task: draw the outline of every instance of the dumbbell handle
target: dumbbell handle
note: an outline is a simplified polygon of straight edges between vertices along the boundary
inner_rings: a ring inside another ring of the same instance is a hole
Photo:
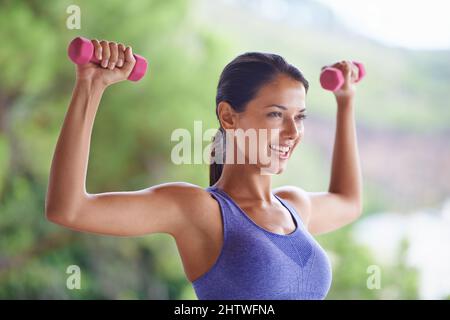
[[[320,82],[322,87],[327,90],[334,91],[339,90],[345,81],[344,77],[340,69],[332,67],[325,67],[321,72],[320,78]],[[358,78],[355,83],[360,81],[364,77],[366,73],[364,66],[361,62],[353,61],[351,62],[356,65],[359,70],[358,74]]]
[[[94,47],[92,43],[89,39],[82,37],[78,37],[73,39],[69,45],[68,50],[68,54],[70,59],[76,64],[85,64],[91,62],[96,64],[100,64],[100,62],[94,55]],[[143,57],[137,54],[133,54],[136,60],[134,67],[127,79],[133,81],[139,81],[145,74],[147,70],[147,60]]]

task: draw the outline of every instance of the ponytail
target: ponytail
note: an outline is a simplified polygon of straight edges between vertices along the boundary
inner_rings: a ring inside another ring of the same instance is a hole
[[[210,186],[214,185],[220,177],[222,173],[225,156],[225,131],[221,126],[213,138],[213,142],[211,148],[211,153],[210,176]]]

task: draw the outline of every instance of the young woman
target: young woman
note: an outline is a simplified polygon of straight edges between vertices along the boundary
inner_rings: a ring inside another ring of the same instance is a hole
[[[337,124],[330,185],[327,192],[307,192],[298,186],[284,186],[272,190],[270,174],[261,174],[262,162],[237,164],[230,162],[210,164],[210,186],[206,188],[185,182],[170,182],[131,192],[88,193],[85,188],[91,134],[95,116],[103,93],[111,84],[126,80],[135,63],[131,48],[114,42],[92,40],[96,56],[102,61],[101,65],[90,64],[77,66],[76,84],[57,144],[52,164],[46,201],[46,216],[50,221],[75,230],[115,236],[137,236],[158,233],[167,233],[175,239],[187,278],[191,282],[199,299],[324,299],[331,285],[331,266],[326,254],[312,236],[332,231],[345,226],[359,217],[362,210],[362,181],[358,156],[354,117],[354,83],[358,70],[350,61],[344,61],[331,65],[342,70],[346,81],[342,88],[334,93],[337,101]],[[258,146],[266,152],[273,163],[272,173],[277,174],[283,172],[292,153],[304,137],[305,100],[309,85],[301,72],[278,55],[258,52],[248,52],[237,57],[227,65],[221,74],[217,90],[216,110],[221,132],[243,129],[278,129],[277,140],[258,138]],[[215,159],[225,156],[228,136],[217,134],[211,151]]]

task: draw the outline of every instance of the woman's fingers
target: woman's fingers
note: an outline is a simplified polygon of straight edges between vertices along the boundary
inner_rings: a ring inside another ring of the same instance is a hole
[[[349,77],[351,72],[351,67],[350,69],[351,63],[348,61],[343,60],[343,61],[340,62],[340,63],[342,67],[343,72],[344,70],[344,76],[345,76]]]
[[[356,82],[359,77],[359,69],[356,64],[351,63],[352,73],[352,80]]]
[[[351,82],[355,82],[358,79],[359,75],[359,70],[357,66],[351,61],[348,60],[344,60],[340,62],[340,63],[344,72],[344,76],[345,74]]]
[[[104,69],[105,68],[107,67],[109,63],[110,53],[110,49],[109,44],[107,41],[103,40],[100,43],[100,44],[102,48],[102,57],[101,65]]]
[[[114,69],[118,59],[118,45],[114,42],[109,42],[110,53],[110,57],[108,67],[110,70]]]
[[[134,55],[133,57],[132,48],[128,46],[125,51],[125,59],[123,67],[123,71],[128,75],[130,74],[133,68],[136,61]]]
[[[92,60],[93,64],[90,64],[85,67],[79,66],[77,71],[81,77],[89,77],[97,80],[106,85],[108,85],[125,80],[129,77],[136,63],[136,59],[132,52],[132,48],[121,43],[117,43],[112,41],[92,39],[91,41],[94,50],[93,55],[96,59]],[[98,66],[94,66],[97,64],[101,64]]]
[[[354,77],[354,68],[356,67],[351,61],[347,60],[342,60],[342,61],[335,63],[332,65],[330,66],[336,68],[342,71],[343,74],[345,79],[353,79]]]
[[[123,44],[119,44],[118,47],[118,60],[116,66],[118,67],[122,67],[124,63],[125,57],[125,46]]]
[[[103,40],[99,42],[96,40],[91,40],[94,45],[94,53],[97,59],[101,60],[101,65],[103,68],[107,68],[111,70],[117,67],[122,67],[126,64],[127,60],[126,49],[125,45],[116,43]],[[131,57],[128,57],[128,62],[134,64],[134,57],[131,53]],[[129,47],[131,52],[131,47]]]
[[[132,52],[132,48],[123,44],[104,40],[100,41],[96,40],[92,40],[94,47],[94,55],[100,62],[101,67],[112,71],[114,72],[102,72],[102,76],[104,76],[105,81],[111,84],[120,81],[125,80],[131,73],[135,65],[136,60]]]
[[[96,39],[91,40],[91,41],[94,47],[94,56],[99,60],[103,59],[102,58],[102,48],[98,40]]]

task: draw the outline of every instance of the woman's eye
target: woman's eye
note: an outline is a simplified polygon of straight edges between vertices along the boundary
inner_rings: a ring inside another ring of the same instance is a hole
[[[280,112],[271,112],[267,115],[270,117],[279,117],[277,116],[281,117],[282,115],[282,113]]]
[[[282,117],[282,113],[280,112],[271,112],[267,115],[270,117]],[[299,121],[305,119],[307,117],[306,114],[302,114],[297,116],[296,117],[296,121]]]

